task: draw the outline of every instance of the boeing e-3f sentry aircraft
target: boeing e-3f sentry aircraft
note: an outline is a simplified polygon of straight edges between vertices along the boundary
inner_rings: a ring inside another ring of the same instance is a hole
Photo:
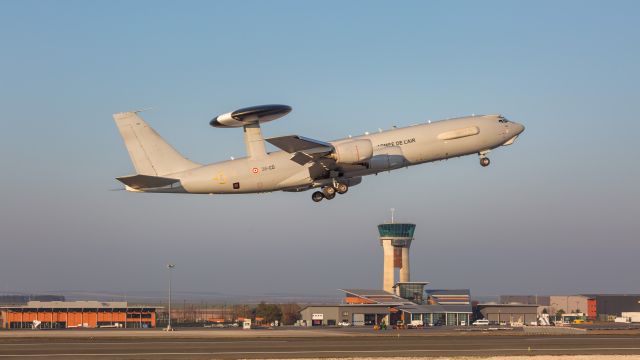
[[[482,167],[488,166],[490,161],[487,155],[491,149],[512,144],[524,129],[523,125],[510,121],[501,115],[477,115],[426,123],[356,136],[333,141],[321,141],[297,135],[283,136],[263,139],[260,124],[282,117],[291,111],[291,107],[284,105],[263,105],[244,108],[215,117],[209,124],[219,128],[243,128],[247,156],[206,165],[199,164],[184,157],[166,142],[135,112],[116,113],[113,117],[123,138],[137,174],[117,178],[128,191],[163,193],[220,194],[255,193],[281,191],[295,192],[318,188],[310,197],[316,202],[346,193],[350,187],[359,184],[364,176],[434,161],[478,153]],[[282,150],[274,152],[266,152],[265,141]]]

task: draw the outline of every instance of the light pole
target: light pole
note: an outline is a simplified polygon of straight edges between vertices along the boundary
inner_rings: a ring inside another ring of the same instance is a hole
[[[175,267],[175,264],[167,264],[167,268],[169,272],[169,290],[168,311],[168,325],[166,329],[166,331],[173,331],[172,327],[171,326],[171,313],[172,293],[172,271]]]

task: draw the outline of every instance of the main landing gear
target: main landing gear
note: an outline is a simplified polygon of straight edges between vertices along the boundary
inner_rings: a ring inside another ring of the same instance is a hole
[[[312,195],[312,200],[315,202],[320,202],[324,197],[323,193],[319,191],[315,191]]]
[[[324,199],[330,200],[334,198],[338,194],[344,194],[348,191],[349,187],[346,183],[336,183],[332,186],[326,186],[320,191],[315,191],[311,197],[314,202],[319,202]]]
[[[480,159],[480,164],[482,167],[486,167],[490,165],[490,159],[487,157],[485,156],[487,155],[489,151],[484,151],[479,153]]]

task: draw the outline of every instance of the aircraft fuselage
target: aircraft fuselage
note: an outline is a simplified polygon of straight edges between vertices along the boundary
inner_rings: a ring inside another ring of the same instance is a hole
[[[482,159],[488,151],[503,145],[509,145],[525,129],[522,125],[509,121],[498,115],[483,115],[444,120],[387,130],[328,142],[333,146],[359,139],[369,139],[373,147],[373,155],[370,159],[359,164],[350,164],[340,165],[337,169],[327,170],[327,174],[319,177],[310,171],[311,164],[302,165],[291,160],[291,154],[285,151],[279,151],[224,161],[165,175],[166,177],[180,179],[180,187],[145,189],[144,192],[181,192],[199,194],[218,194],[251,193],[278,191],[297,191],[326,186],[342,179],[349,181],[360,177],[420,164],[473,154],[480,154]]]

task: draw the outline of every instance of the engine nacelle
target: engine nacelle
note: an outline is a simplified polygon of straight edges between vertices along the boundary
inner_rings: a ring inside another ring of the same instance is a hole
[[[364,162],[373,156],[373,146],[370,140],[366,139],[361,139],[357,140],[354,140],[334,145],[335,150],[328,156],[332,158],[338,163],[343,164],[356,164]]]
[[[372,170],[386,171],[399,168],[407,165],[401,148],[397,146],[393,146],[389,147],[386,147],[378,150],[374,156],[366,162],[367,167]]]

